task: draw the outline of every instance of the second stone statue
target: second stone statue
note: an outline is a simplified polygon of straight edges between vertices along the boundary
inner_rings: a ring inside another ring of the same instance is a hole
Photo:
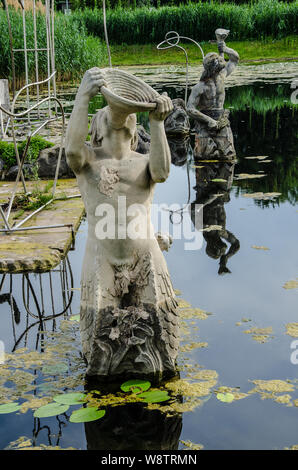
[[[125,377],[149,377],[158,380],[175,374],[179,340],[179,330],[177,304],[165,260],[154,234],[150,214],[155,184],[164,182],[169,174],[171,157],[164,129],[164,121],[173,108],[170,98],[159,94],[139,79],[121,70],[93,68],[85,73],[78,91],[66,134],[66,154],[69,165],[75,173],[86,209],[88,224],[88,235],[82,270],[80,324],[83,354],[87,364],[87,375],[113,381]],[[149,111],[151,142],[149,154],[145,155],[137,153],[136,111]],[[88,102],[101,91],[109,103],[94,116],[91,126],[91,146],[85,142],[88,134]]]

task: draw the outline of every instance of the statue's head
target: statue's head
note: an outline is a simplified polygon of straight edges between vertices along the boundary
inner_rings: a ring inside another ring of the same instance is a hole
[[[226,64],[224,57],[220,56],[216,53],[215,52],[211,52],[211,53],[206,54],[203,61],[204,71],[202,75],[202,79],[204,79],[212,77],[218,74],[221,70],[225,68]]]
[[[131,141],[131,149],[136,150],[138,143],[138,136],[136,124],[136,114],[131,114],[127,115],[124,123],[121,128],[117,128],[113,127],[111,112],[110,106],[106,106],[98,111],[93,117],[91,124],[90,130],[91,136],[91,145],[94,147],[100,147],[104,138],[110,136],[111,132],[118,130],[123,130],[123,138]]]

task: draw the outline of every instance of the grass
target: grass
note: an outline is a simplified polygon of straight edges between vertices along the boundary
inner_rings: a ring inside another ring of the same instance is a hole
[[[264,40],[240,41],[230,41],[226,44],[235,50],[239,53],[241,62],[248,64],[255,61],[264,62],[271,60],[281,60],[285,59],[298,58],[298,36],[291,36],[279,40],[269,39]],[[155,65],[165,65],[170,64],[175,65],[185,65],[185,58],[184,53],[176,48],[169,49],[162,51],[156,49],[156,46],[148,44],[146,45],[111,45],[111,52],[113,65],[118,66]],[[194,65],[202,62],[201,54],[197,47],[190,43],[184,45],[187,51],[189,58],[189,62]],[[200,43],[205,54],[216,50],[216,45],[207,43]]]

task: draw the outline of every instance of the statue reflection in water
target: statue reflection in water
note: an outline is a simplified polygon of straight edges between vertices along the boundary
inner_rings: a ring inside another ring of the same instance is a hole
[[[230,201],[230,191],[232,184],[235,163],[223,162],[216,162],[212,163],[205,163],[196,168],[196,199],[191,205],[191,215],[193,223],[195,224],[195,205],[199,204],[202,205],[203,215],[203,235],[206,242],[206,254],[213,259],[219,259],[219,265],[218,274],[232,273],[227,266],[228,260],[239,250],[240,246],[239,241],[232,232],[226,229],[226,214],[224,205]],[[230,245],[228,249],[227,243]]]
[[[177,450],[182,427],[182,413],[177,413],[171,416],[157,410],[149,410],[145,404],[139,403],[133,403],[121,406],[108,408],[104,417],[96,421],[85,423],[85,430],[88,450]]]

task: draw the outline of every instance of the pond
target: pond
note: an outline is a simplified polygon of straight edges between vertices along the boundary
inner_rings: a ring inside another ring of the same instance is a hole
[[[64,262],[51,273],[3,276],[0,285],[1,318],[0,338],[4,343],[6,356],[0,371],[0,404],[12,401],[22,405],[15,413],[0,414],[0,445],[2,449],[56,446],[80,449],[205,449],[283,449],[297,445],[298,367],[295,351],[298,334],[297,289],[298,285],[297,252],[298,209],[297,166],[298,108],[291,103],[290,79],[281,73],[232,84],[227,88],[226,105],[229,109],[238,160],[234,168],[211,162],[195,162],[191,154],[192,140],[184,153],[174,156],[170,176],[165,184],[157,185],[154,202],[158,204],[203,204],[203,232],[199,232],[199,247],[185,250],[185,239],[174,239],[173,245],[165,256],[174,287],[180,300],[182,339],[178,362],[180,377],[177,387],[168,384],[164,387],[173,395],[171,403],[130,403],[116,390],[100,390],[105,415],[96,421],[83,424],[69,421],[71,413],[81,405],[74,405],[57,416],[43,418],[33,417],[34,410],[50,401],[55,394],[84,390],[84,365],[80,356],[78,324],[81,264],[87,235],[87,223],[83,221],[77,234],[75,248]],[[184,89],[170,81],[157,88],[173,97],[183,97]],[[176,228],[182,220],[180,213],[173,216]],[[148,122],[143,114],[138,119],[146,129]],[[298,67],[291,64],[293,75],[298,75]],[[192,210],[185,209],[183,217],[188,217]],[[43,333],[39,332],[41,320]]]

